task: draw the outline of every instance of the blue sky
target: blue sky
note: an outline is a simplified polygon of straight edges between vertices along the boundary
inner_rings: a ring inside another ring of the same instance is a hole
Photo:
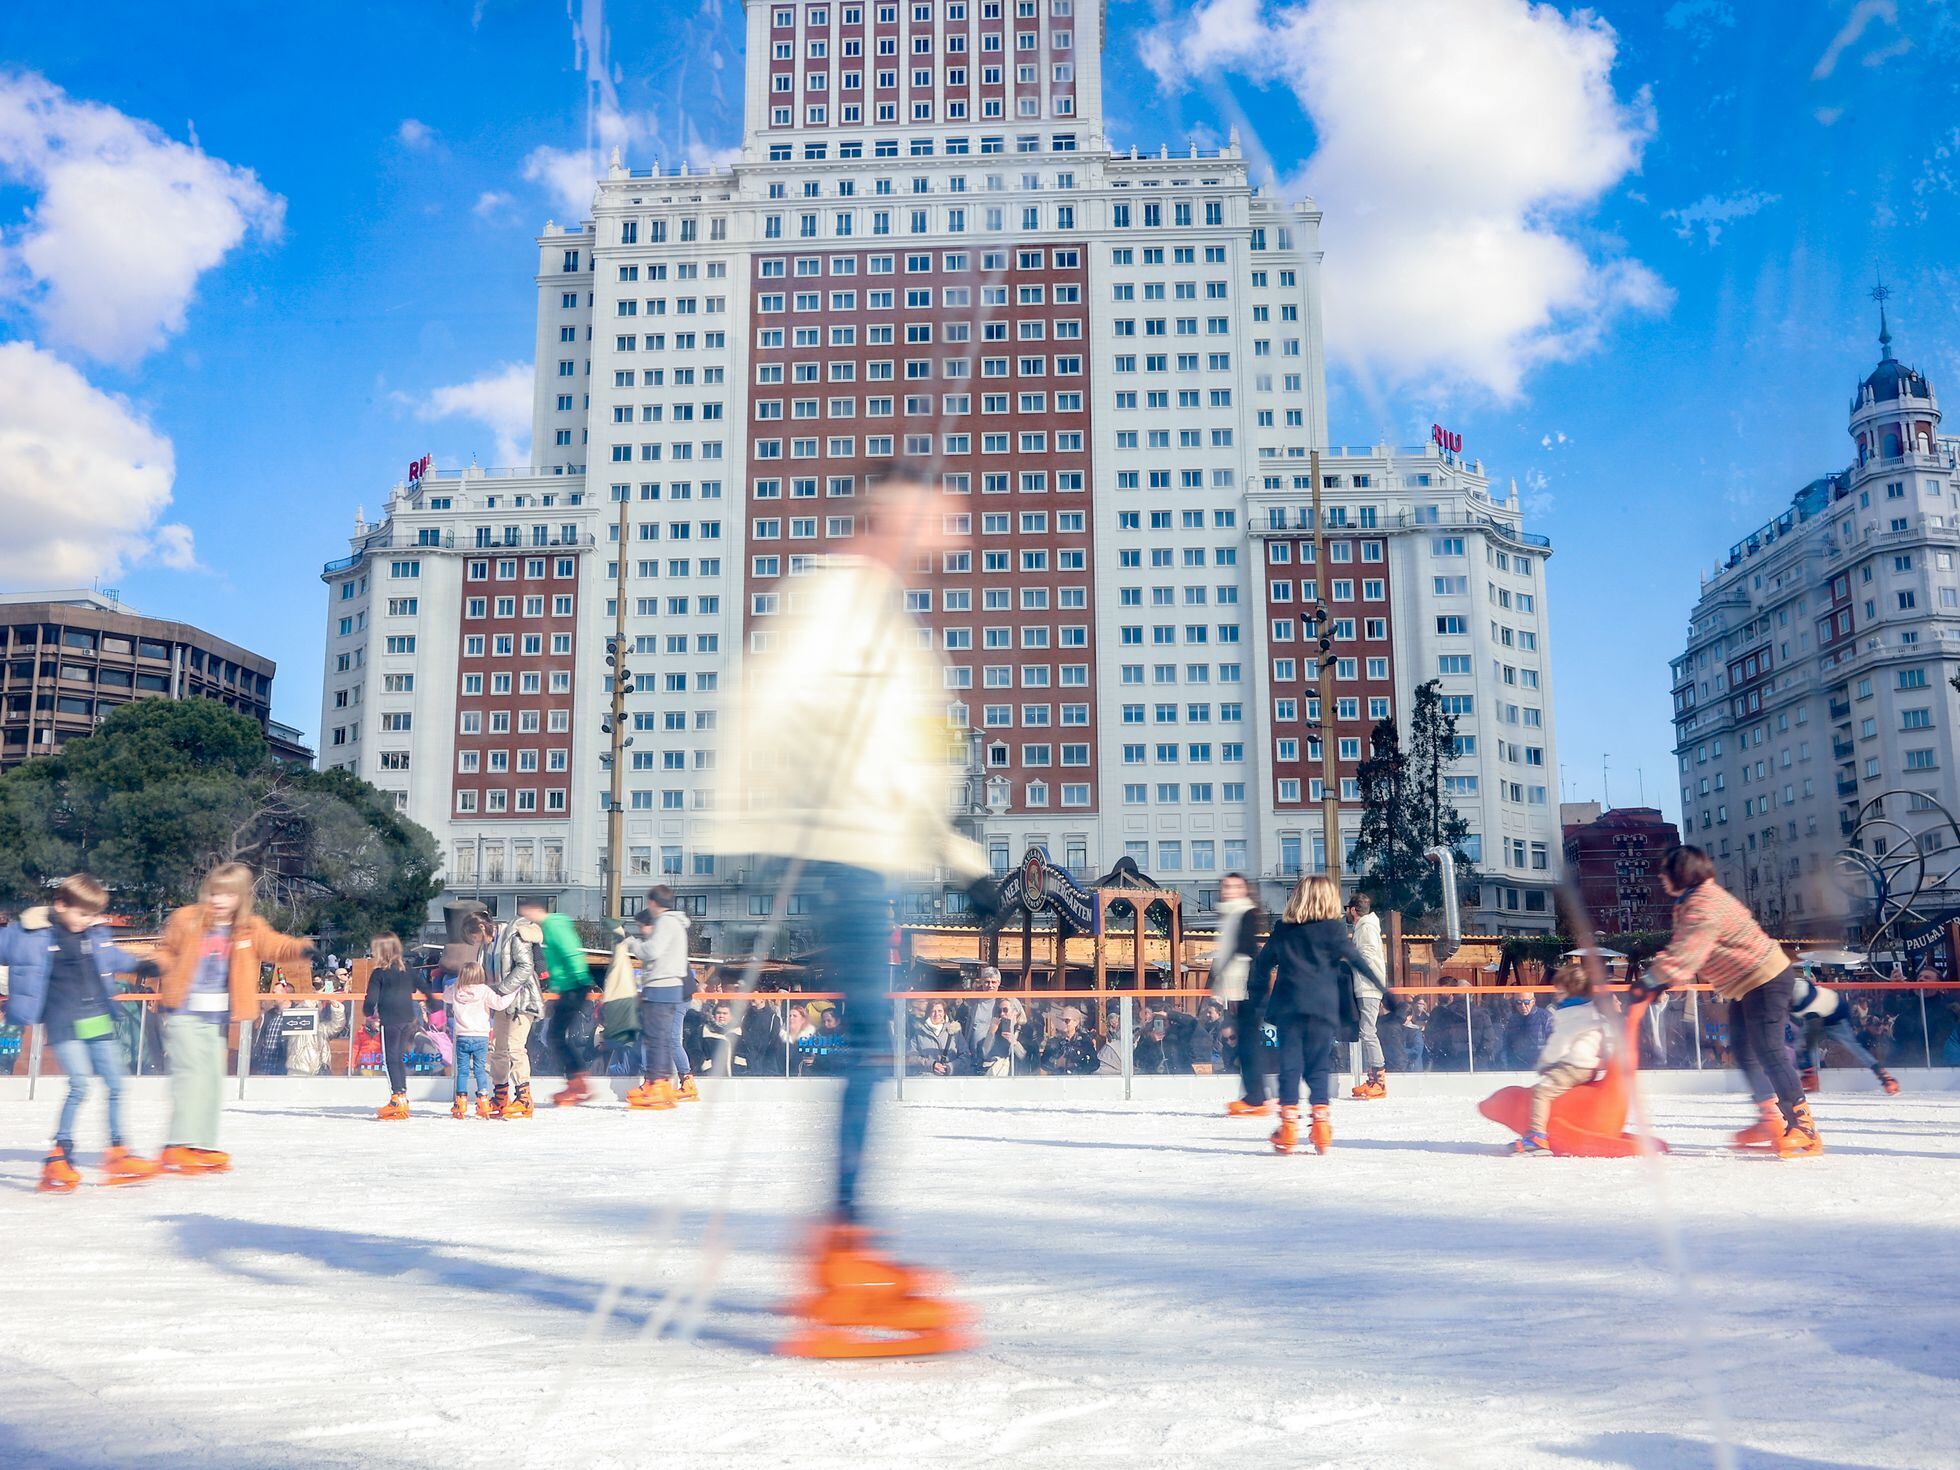
[[[1806,482],[1846,461],[1845,402],[1877,352],[1869,283],[1884,271],[1898,350],[1960,401],[1960,17],[1928,0],[1604,4],[1587,13],[1511,0],[1312,0],[1294,7],[1225,0],[1195,9],[1111,0],[1105,99],[1117,145],[1215,143],[1233,125],[1287,187],[1311,189],[1326,212],[1333,439],[1414,444],[1440,419],[1500,481],[1518,480],[1536,528],[1555,538],[1550,587],[1563,785],[1573,798],[1645,796],[1673,811],[1666,659],[1678,649],[1701,571]],[[0,573],[9,589],[101,577],[142,609],[190,620],[277,658],[276,714],[311,731],[317,722],[323,561],[340,554],[357,505],[374,510],[410,458],[496,463],[512,430],[507,369],[532,355],[531,237],[546,217],[571,218],[562,188],[595,128],[636,162],[710,161],[739,134],[740,6],[574,1],[579,21],[603,13],[605,72],[591,66],[563,0],[348,5],[96,4],[85,13],[13,5],[0,14],[0,400],[0,504],[14,530]]]

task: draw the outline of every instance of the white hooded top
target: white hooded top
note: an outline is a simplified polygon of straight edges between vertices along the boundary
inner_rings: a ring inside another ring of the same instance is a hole
[[[791,612],[757,630],[773,637],[771,646],[751,660],[737,711],[738,758],[724,763],[711,842],[717,851],[839,863],[892,875],[916,875],[943,866],[964,880],[986,875],[990,866],[978,845],[952,831],[950,820],[957,780],[941,665],[921,642],[921,630],[903,608],[903,586],[891,570],[876,562],[847,558],[793,584]]]

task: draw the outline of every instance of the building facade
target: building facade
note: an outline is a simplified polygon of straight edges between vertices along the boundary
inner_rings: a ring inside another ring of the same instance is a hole
[[[0,769],[8,769],[33,756],[57,753],[68,740],[89,734],[111,709],[144,697],[209,698],[252,718],[263,727],[277,756],[306,764],[314,759],[295,729],[270,720],[270,704],[275,662],[185,623],[142,616],[109,593],[66,591],[0,595]]]
[[[1778,932],[1838,937],[1871,895],[1858,859],[1839,858],[1854,839],[1866,857],[1899,869],[1902,851],[1918,848],[1898,886],[1913,887],[1919,870],[1932,885],[1953,865],[1954,829],[1933,803],[1956,809],[1956,693],[1950,681],[1960,670],[1960,440],[1941,434],[1939,405],[1929,380],[1895,360],[1881,310],[1881,362],[1858,384],[1847,414],[1855,459],[1797,492],[1789,509],[1738,543],[1702,585],[1683,654],[1672,662],[1683,837],[1710,850],[1723,881]],[[1928,892],[1921,902],[1947,908],[1952,900]]]
[[[430,676],[446,691],[467,668],[426,676],[390,639],[469,647],[472,602],[462,586],[418,598],[413,628],[378,572],[415,536],[466,562],[481,536],[590,535],[567,627],[569,704],[567,807],[517,838],[512,808],[493,826],[512,841],[562,841],[568,890],[594,879],[606,647],[623,572],[633,723],[626,806],[629,877],[664,876],[710,919],[762,912],[743,865],[705,851],[722,703],[794,601],[797,575],[850,548],[874,477],[894,458],[930,467],[956,547],[911,578],[910,607],[947,665],[946,705],[972,756],[971,825],[1003,870],[1035,843],[1076,872],[1100,872],[1125,855],[1204,906],[1226,870],[1254,872],[1272,895],[1316,858],[1319,721],[1304,613],[1326,602],[1348,838],[1359,818],[1352,773],[1373,720],[1398,711],[1417,682],[1439,677],[1461,719],[1465,752],[1456,794],[1478,833],[1490,922],[1550,924],[1547,892],[1557,848],[1542,539],[1523,531],[1515,492],[1494,499],[1481,466],[1441,447],[1325,451],[1320,460],[1330,539],[1325,591],[1307,557],[1313,452],[1327,441],[1316,209],[1255,186],[1239,147],[1149,155],[1110,149],[1099,104],[1102,7],[1059,0],[748,3],[747,124],[739,163],[712,175],[610,166],[587,221],[539,237],[533,463],[516,476],[431,474],[397,488],[385,520],[327,575],[334,614],[323,731],[357,688],[371,707],[358,751],[323,734],[324,756],[386,783],[388,758],[425,759],[374,716],[427,720],[445,770],[401,783],[410,811],[443,837],[453,870],[491,834],[488,780],[465,811],[447,709],[420,705]],[[519,681],[526,633],[525,591],[513,588]],[[952,896],[921,892],[926,913]]]
[[[1596,804],[1587,820],[1567,824],[1564,829],[1565,877],[1575,886],[1595,929],[1603,933],[1668,930],[1671,925],[1671,901],[1659,881],[1660,860],[1680,842],[1678,828],[1655,807],[1618,808],[1599,813]]]

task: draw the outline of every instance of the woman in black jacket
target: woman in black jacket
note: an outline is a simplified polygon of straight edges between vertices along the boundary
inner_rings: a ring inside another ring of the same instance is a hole
[[[1290,896],[1282,916],[1254,964],[1249,988],[1252,996],[1265,998],[1265,1015],[1278,1029],[1280,1066],[1280,1124],[1270,1138],[1277,1152],[1290,1152],[1297,1142],[1301,1078],[1306,1075],[1312,1111],[1310,1138],[1317,1152],[1324,1153],[1333,1139],[1329,1111],[1329,1078],[1338,1042],[1358,1037],[1358,1020],[1350,973],[1366,964],[1342,921],[1339,887],[1327,877],[1302,877]]]
[[[384,1057],[390,1081],[390,1101],[376,1112],[380,1121],[402,1120],[409,1116],[406,1083],[406,1057],[411,1047],[418,1019],[416,979],[404,964],[403,946],[394,934],[379,935],[371,942],[370,955],[374,967],[368,976],[363,1005],[363,1015],[380,1023]]]

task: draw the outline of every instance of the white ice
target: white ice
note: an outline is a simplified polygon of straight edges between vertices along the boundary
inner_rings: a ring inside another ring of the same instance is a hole
[[[1655,1096],[1656,1122],[1678,1150],[1665,1162],[1514,1159],[1465,1099],[1435,1096],[1336,1106],[1337,1146],[1327,1157],[1271,1155],[1262,1121],[1229,1122],[1202,1102],[906,1104],[883,1111],[869,1195],[901,1254],[943,1269],[981,1316],[985,1341],[971,1354],[916,1362],[821,1364],[769,1355],[793,1255],[825,1185],[830,1098],[820,1086],[762,1083],[669,1115],[590,1107],[512,1124],[452,1120],[429,1104],[405,1125],[371,1121],[372,1086],[319,1103],[269,1097],[227,1111],[234,1173],[48,1198],[31,1193],[54,1102],[0,1102],[0,1465],[248,1467],[1134,1465],[1458,1467],[1712,1466],[1725,1433],[1751,1470],[1933,1470],[1960,1462],[1960,1095],[1826,1095],[1818,1107],[1828,1153],[1799,1163],[1733,1156],[1719,1147],[1748,1110],[1735,1096]],[[648,1340],[638,1331],[662,1286],[695,1276],[698,1239],[723,1177],[730,1181],[729,1250],[696,1341]],[[679,1201],[684,1245],[643,1262],[650,1208]],[[594,1333],[594,1300],[615,1276],[634,1286],[611,1324]],[[1678,1222],[1689,1278],[1665,1264],[1661,1184]],[[157,1142],[163,1105],[152,1091],[136,1107],[139,1140]],[[740,1139],[725,1172],[697,1148],[706,1132]],[[80,1133],[91,1171],[102,1117],[92,1106]]]

